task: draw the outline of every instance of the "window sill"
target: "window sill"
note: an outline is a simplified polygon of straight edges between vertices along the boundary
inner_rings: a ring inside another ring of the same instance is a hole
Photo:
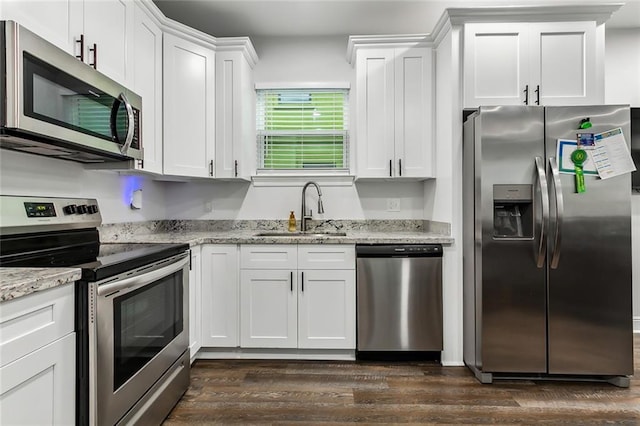
[[[313,181],[324,187],[338,186],[342,187],[353,186],[355,177],[351,175],[319,174],[268,174],[254,175],[251,178],[253,186],[258,187],[303,187],[308,181]]]

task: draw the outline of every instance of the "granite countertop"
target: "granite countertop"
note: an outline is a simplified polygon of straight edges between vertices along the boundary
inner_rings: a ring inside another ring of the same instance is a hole
[[[346,236],[335,236],[287,234],[287,221],[157,221],[104,225],[100,229],[100,238],[102,243],[186,243],[192,246],[207,244],[392,244],[420,244],[431,243],[450,244],[455,241],[450,235],[450,225],[445,223],[409,220],[405,221],[329,221],[310,221],[310,232],[344,232]],[[82,276],[79,268],[0,268],[0,302],[11,300],[39,291],[77,281]],[[279,232],[284,236],[257,236],[264,232]]]
[[[284,236],[257,236],[257,234],[266,231],[254,230],[228,230],[226,231],[172,231],[143,234],[134,234],[120,235],[102,239],[103,242],[154,243],[187,243],[193,246],[204,244],[364,244],[368,243],[375,244],[408,244],[433,243],[450,244],[454,241],[451,236],[421,231],[398,231],[376,232],[359,230],[355,231],[346,231],[346,236],[335,236],[303,235],[295,234],[286,236],[286,231],[281,231]]]
[[[374,244],[431,243],[450,244],[455,242],[450,233],[450,225],[445,223],[412,220],[342,221],[331,220],[323,221],[311,221],[308,228],[311,235],[303,235],[287,232],[287,222],[263,220],[261,221],[170,221],[103,225],[100,230],[101,241],[107,243],[125,242],[130,243],[187,243],[193,246],[204,244],[358,244],[369,243]],[[317,232],[344,232],[345,236],[328,236],[313,234]],[[282,236],[257,236],[265,232],[278,232]]]
[[[78,268],[12,268],[2,267],[0,270],[0,302],[3,302],[31,294],[35,292],[44,290],[77,281],[81,278],[81,270]]]

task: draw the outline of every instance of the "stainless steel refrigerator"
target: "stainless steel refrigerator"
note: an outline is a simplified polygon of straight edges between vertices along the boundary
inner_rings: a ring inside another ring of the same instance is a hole
[[[622,387],[630,385],[628,375],[633,374],[631,217],[630,173],[603,180],[593,175],[585,175],[586,193],[576,193],[575,175],[559,173],[556,151],[558,139],[575,139],[578,132],[598,133],[621,127],[628,145],[630,140],[630,109],[625,106],[581,106],[573,107],[500,106],[481,108],[467,118],[464,124],[463,160],[464,338],[464,361],[482,383],[501,377],[557,378],[605,380]],[[585,118],[593,125],[589,130],[578,130]]]

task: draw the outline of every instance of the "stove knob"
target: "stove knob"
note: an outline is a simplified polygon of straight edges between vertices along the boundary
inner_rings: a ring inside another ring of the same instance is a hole
[[[78,205],[77,208],[77,213],[80,214],[86,214],[88,209],[87,210],[87,205]]]
[[[63,212],[66,214],[73,214],[77,213],[77,206],[72,204],[68,205],[63,207]]]
[[[94,214],[98,212],[98,208],[97,205],[88,205],[87,207],[89,215],[90,214]]]

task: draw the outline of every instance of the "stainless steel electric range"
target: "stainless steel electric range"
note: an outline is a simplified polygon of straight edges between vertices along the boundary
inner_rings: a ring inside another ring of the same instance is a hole
[[[188,314],[188,297],[189,249],[188,244],[104,244],[100,242],[98,227],[102,220],[96,199],[0,196],[0,267],[77,267],[82,269],[82,279],[75,284],[77,345],[76,423],[80,425],[160,424],[189,386]]]

